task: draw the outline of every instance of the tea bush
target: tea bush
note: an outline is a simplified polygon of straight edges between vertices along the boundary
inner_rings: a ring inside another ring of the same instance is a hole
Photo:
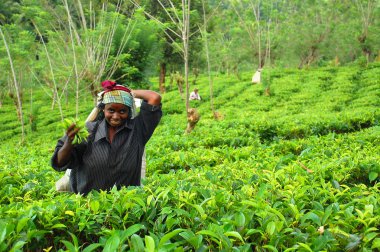
[[[36,132],[26,127],[26,144],[19,145],[21,130],[11,101],[6,98],[1,109],[0,139],[2,143],[0,154],[0,251],[247,251],[376,251],[380,249],[380,196],[379,192],[380,114],[380,66],[375,64],[364,69],[355,66],[334,68],[330,67],[306,70],[286,69],[274,69],[271,73],[271,96],[264,96],[264,85],[250,83],[250,73],[243,73],[239,81],[234,76],[214,75],[214,107],[222,116],[220,120],[214,120],[210,104],[208,77],[197,78],[197,86],[203,100],[189,103],[200,111],[201,119],[191,134],[184,135],[186,123],[185,102],[174,88],[163,95],[163,118],[147,146],[147,174],[142,187],[132,187],[106,192],[93,191],[86,197],[68,193],[55,192],[54,183],[62,176],[50,167],[50,158],[57,140],[63,133],[59,126],[60,120],[59,112],[52,110],[43,90],[32,90],[39,105]],[[85,119],[93,106],[92,99],[82,100],[80,117]],[[74,101],[69,99],[69,105],[62,107],[65,117],[74,117]],[[25,113],[30,110],[28,97],[24,97]]]

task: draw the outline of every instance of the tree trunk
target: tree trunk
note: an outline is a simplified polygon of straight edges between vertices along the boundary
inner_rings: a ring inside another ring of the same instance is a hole
[[[177,84],[178,90],[180,94],[182,100],[184,99],[183,94],[183,86],[184,82],[183,77],[178,71],[173,75],[174,77],[172,78],[174,78]]]
[[[360,44],[362,52],[366,59],[367,65],[368,65],[371,53],[372,53],[370,49],[366,44],[367,36],[367,31],[364,31],[358,38],[358,40]]]
[[[166,67],[166,63],[161,63],[160,66],[159,83],[159,87],[160,93],[165,93],[165,83]]]
[[[21,98],[22,94],[21,85],[19,88],[19,83],[17,82],[15,68],[14,70],[13,62],[8,45],[8,44],[2,31],[1,26],[0,29],[0,33],[3,39],[6,50],[10,65],[13,78],[13,82],[17,97],[17,102],[15,102],[16,104],[18,116],[20,118],[21,128],[22,133],[21,140],[22,144],[24,142],[25,136],[24,122],[22,110],[22,100]]]
[[[207,21],[206,16],[205,5],[204,0],[202,0],[203,15],[203,19],[204,23],[203,22],[204,27],[202,28],[204,28],[203,32],[201,32],[204,42],[206,56],[207,64],[208,78],[209,82],[210,98],[210,103],[211,109],[215,119],[219,119],[219,117],[216,111],[215,112],[213,97],[213,79],[211,73],[211,67],[209,51],[208,45],[207,30]]]

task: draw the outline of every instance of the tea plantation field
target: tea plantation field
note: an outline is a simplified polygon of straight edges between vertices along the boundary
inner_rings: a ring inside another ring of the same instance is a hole
[[[203,100],[190,103],[201,113],[201,118],[192,134],[184,135],[186,125],[185,104],[174,87],[163,95],[163,118],[147,146],[147,176],[142,187],[125,188],[108,192],[93,192],[85,197],[73,194],[56,192],[54,184],[62,175],[50,168],[50,159],[56,142],[63,133],[59,126],[60,117],[57,109],[51,110],[51,101],[42,88],[25,89],[23,98],[25,120],[27,132],[25,144],[19,145],[21,131],[13,103],[6,97],[0,110],[0,251],[238,251],[380,251],[380,246],[380,63],[363,68],[357,66],[301,70],[291,69],[271,70],[271,96],[265,96],[263,84],[255,85],[250,84],[251,73],[244,73],[239,80],[233,76],[219,75],[214,77],[214,106],[223,118],[215,120],[211,111],[208,79],[205,75],[196,82]],[[80,117],[84,120],[92,108],[92,98],[86,97],[81,100]],[[32,105],[36,112],[36,131],[31,131],[28,118]],[[75,103],[71,100],[63,108],[66,117],[74,115]]]

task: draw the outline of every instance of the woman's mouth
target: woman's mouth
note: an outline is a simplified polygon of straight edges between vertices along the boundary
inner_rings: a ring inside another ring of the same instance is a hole
[[[121,121],[119,120],[111,120],[110,122],[112,126],[119,126],[121,123]]]

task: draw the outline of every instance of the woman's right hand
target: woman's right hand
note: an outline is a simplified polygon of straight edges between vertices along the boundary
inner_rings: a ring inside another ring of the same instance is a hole
[[[71,124],[68,128],[66,132],[66,134],[67,138],[65,143],[67,143],[71,145],[77,133],[79,132],[80,128],[76,127],[76,124]]]
[[[57,166],[60,167],[61,167],[68,163],[70,158],[72,149],[74,148],[72,143],[76,135],[79,131],[80,130],[77,126],[76,128],[76,124],[72,124],[67,128],[66,133],[66,139],[62,147],[58,152],[56,160],[54,161]]]

